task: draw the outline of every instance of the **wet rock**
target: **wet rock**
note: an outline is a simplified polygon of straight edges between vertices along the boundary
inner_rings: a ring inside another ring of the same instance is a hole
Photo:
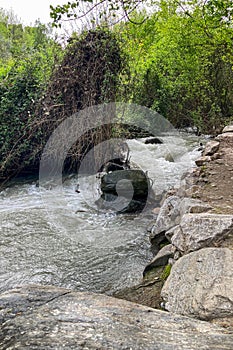
[[[146,267],[145,267],[143,275],[144,274],[145,276],[145,273],[155,267],[168,265],[167,264],[169,260],[169,259],[173,257],[176,249],[175,248],[172,244],[168,244],[161,249],[159,251],[156,255]]]
[[[206,156],[210,156],[217,152],[219,148],[220,143],[217,141],[210,141],[206,144],[203,155]]]
[[[119,158],[114,158],[103,165],[98,171],[99,172],[110,172],[114,171],[123,170],[129,169],[129,165],[128,162],[123,159]]]
[[[154,138],[149,138],[145,140],[145,144],[163,144],[163,141],[160,139],[156,137],[152,137]]]
[[[102,192],[106,193],[110,193],[117,194],[117,190],[121,191],[121,192],[126,198],[130,195],[131,196],[133,190],[134,196],[143,196],[143,197],[147,196],[148,190],[148,179],[146,175],[143,171],[139,170],[120,170],[122,171],[117,171],[104,175],[101,180],[101,188]]]
[[[233,132],[233,125],[229,125],[227,126],[223,128],[225,129],[223,129],[222,133]]]
[[[101,187],[102,195],[100,200],[97,200],[96,204],[103,209],[104,208],[113,210],[119,213],[128,213],[140,211],[143,209],[146,204],[148,198],[150,185],[149,184],[149,180],[147,176],[143,171],[139,170],[119,170],[111,173],[105,174],[101,179]]]
[[[165,308],[169,311],[206,320],[211,320],[220,318],[233,316],[233,271],[232,267],[233,263],[233,251],[227,248],[205,248],[181,257],[173,266],[171,272],[162,289],[162,296],[165,302]]]
[[[198,158],[195,162],[197,166],[201,166],[205,164],[206,164],[206,163],[211,161],[211,157],[209,156],[203,156],[199,158]]]
[[[222,215],[203,213],[205,214],[187,214],[183,215],[180,224],[166,233],[166,237],[182,254],[186,254],[193,251],[206,247],[214,246],[216,244],[221,242],[228,236],[233,233],[233,215]]]
[[[102,295],[84,292],[76,292],[48,286],[32,286],[21,287],[4,293],[0,295],[0,305],[2,320],[0,327],[0,346],[2,350],[17,349],[23,350],[27,349],[42,350],[56,349],[75,350],[79,349],[120,350],[126,349],[145,350],[188,350],[211,349],[222,350],[232,350],[233,335],[223,328],[201,321],[177,315],[172,315],[166,312],[144,306]]]
[[[174,162],[174,160],[173,156],[169,153],[165,156],[165,160],[169,162]]]

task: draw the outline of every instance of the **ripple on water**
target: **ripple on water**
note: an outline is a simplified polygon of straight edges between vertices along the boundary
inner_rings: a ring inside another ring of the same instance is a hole
[[[93,197],[93,193],[88,188],[88,182],[85,190],[88,197],[81,197],[74,191],[78,180],[74,178],[65,182],[64,186],[65,206],[59,201],[59,196],[54,193],[51,208],[46,208],[41,196],[40,189],[35,184],[19,184],[8,188],[0,193],[0,218],[1,222],[0,245],[0,287],[1,291],[26,283],[36,283],[49,284],[81,290],[110,293],[130,285],[138,283],[141,279],[144,267],[152,257],[146,227],[151,218],[146,216],[121,215],[98,213],[88,205],[89,198]],[[171,163],[165,160],[164,156],[167,151],[163,145],[144,145],[142,141],[134,140],[129,142],[132,158],[154,180],[156,192],[160,192],[178,182],[183,172],[192,166],[197,155],[196,151],[192,151],[194,143],[198,143],[197,139],[191,141],[188,136],[188,148],[174,136],[168,137],[162,137],[168,148],[175,144],[175,162]]]

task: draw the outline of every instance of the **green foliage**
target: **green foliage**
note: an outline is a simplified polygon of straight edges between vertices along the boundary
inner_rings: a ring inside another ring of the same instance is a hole
[[[136,26],[129,22],[120,24],[116,29],[124,38],[124,49],[130,58],[130,69],[131,73],[130,92],[127,99],[154,109],[166,117],[177,127],[182,127],[194,125],[202,132],[213,132],[213,128],[217,128],[224,124],[224,120],[233,114],[233,72],[232,68],[233,58],[232,50],[233,42],[233,30],[228,21],[224,20],[219,23],[220,13],[219,15],[220,2],[210,2],[216,6],[210,9],[200,6],[200,2],[192,1],[187,11],[183,6],[185,2],[161,1],[159,9],[154,13],[140,26]],[[145,17],[145,13],[134,15],[135,22]]]
[[[59,117],[58,123],[85,108],[105,103],[116,101],[116,92],[118,84],[118,76],[124,65],[124,61],[122,57],[118,42],[114,34],[108,30],[99,28],[94,30],[83,32],[81,36],[73,35],[69,40],[62,62],[52,75],[50,85],[43,103],[43,109],[40,113],[43,120],[45,130],[44,135],[49,135],[58,125],[56,121],[58,115]],[[79,138],[70,150],[64,163],[64,172],[76,171],[80,161],[93,146],[110,137],[111,131],[111,126],[107,122],[105,127],[98,128],[95,130],[83,131],[83,137]],[[106,150],[102,152],[95,149],[95,160],[104,155]],[[78,127],[79,131],[83,130],[84,125],[80,124]],[[92,120],[87,120],[85,128]]]
[[[52,40],[43,33],[44,27],[39,26],[38,28],[22,28],[24,39],[17,35],[17,44],[12,55],[13,63],[2,76],[0,84],[0,115],[2,126],[0,133],[0,145],[3,158],[1,164],[1,177],[5,179],[19,173],[37,173],[39,165],[40,155],[50,135],[63,120],[77,112],[87,107],[106,102],[115,101],[118,82],[118,74],[122,69],[124,64],[116,37],[110,31],[101,29],[85,32],[79,36],[75,34],[71,37],[67,46],[63,53]],[[84,135],[83,139],[79,140],[70,150],[64,165],[64,171],[76,170],[79,161],[92,146],[102,138],[107,139],[111,130],[111,125],[103,130],[97,130]]]
[[[109,11],[115,14],[118,21],[120,12],[127,21],[122,22],[114,28],[123,39],[122,48],[129,58],[130,66],[130,82],[127,75],[122,75],[122,84],[118,91],[124,100],[131,101],[154,109],[166,117],[177,127],[196,126],[201,132],[213,132],[221,127],[233,113],[233,29],[232,25],[233,9],[232,0],[185,0],[177,1],[173,0],[147,1],[123,1],[112,0],[108,1],[86,0],[82,1],[72,1],[63,6],[51,7],[51,14],[55,26],[60,24],[64,20],[88,16],[99,8],[99,18],[104,8],[100,6],[107,3]],[[138,5],[154,6],[153,11],[148,15],[145,10],[138,14],[133,12]],[[89,4],[83,14],[79,11],[82,4]],[[136,27],[134,23],[142,23]]]
[[[0,13],[1,23],[1,43],[4,48],[4,55],[1,56],[0,63],[0,118],[1,122],[0,135],[0,146],[1,156],[0,169],[1,177],[5,178],[7,174],[16,171],[22,160],[24,154],[30,153],[28,147],[28,141],[25,136],[35,119],[35,109],[37,104],[48,84],[52,68],[56,59],[61,55],[61,50],[57,44],[48,36],[49,32],[46,26],[36,23],[35,27],[23,27],[21,24],[9,23],[8,17]]]

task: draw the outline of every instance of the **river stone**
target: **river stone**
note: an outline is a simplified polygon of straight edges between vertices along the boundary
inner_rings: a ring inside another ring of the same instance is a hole
[[[233,124],[231,125],[229,125],[225,127],[224,128],[222,132],[222,133],[233,132]]]
[[[179,223],[180,219],[180,204],[182,199],[180,197],[174,196],[169,196],[164,202],[161,208],[156,221],[151,230],[150,237],[152,244],[157,245],[162,242],[165,237],[165,232],[171,228]]]
[[[211,320],[226,317],[232,318],[233,314],[233,251],[227,248],[205,248],[181,257],[173,266],[170,275],[163,286],[161,294],[165,303],[165,308],[169,311],[192,317],[199,318],[205,320]]]
[[[180,224],[167,232],[166,236],[169,240],[178,250],[184,254],[200,249],[205,247],[212,246],[222,241],[229,235],[233,233],[233,215],[221,215],[205,213],[200,214],[187,214],[183,215]]]
[[[214,154],[214,153],[218,151],[220,143],[217,141],[210,141],[206,144],[203,155],[206,156],[210,156]]]
[[[195,161],[195,162],[197,166],[201,166],[206,164],[206,163],[211,161],[211,157],[209,156],[203,156],[199,158]]]
[[[169,259],[173,257],[176,249],[175,248],[172,244],[168,244],[159,250],[159,251],[153,259],[147,265],[144,270],[143,274],[145,275],[145,273],[155,267],[162,266],[164,266],[168,264]]]
[[[156,137],[152,137],[154,138],[149,138],[145,140],[145,144],[163,144],[163,141],[160,139]]]
[[[118,170],[113,172],[105,174],[101,179],[101,189],[102,193],[101,198],[96,201],[97,206],[102,209],[113,210],[119,213],[133,213],[142,211],[145,206],[146,205],[149,193],[149,180],[146,174],[141,170]]]
[[[232,140],[233,136],[233,132],[225,132],[223,133],[218,135],[215,139],[215,140],[220,141]]]
[[[164,202],[159,212],[157,219],[155,223],[151,228],[150,239],[153,245],[157,246],[162,242],[165,237],[165,232],[177,225],[180,221],[182,216],[186,213],[199,213],[208,211],[211,207],[207,204],[199,200],[186,197],[185,198],[181,198],[177,196],[169,196]]]
[[[138,197],[142,197],[144,198],[148,196],[149,181],[145,173],[141,170],[118,170],[120,171],[115,171],[111,173],[105,174],[101,179],[101,191],[104,193],[110,193],[117,194],[117,188],[121,193],[121,195],[127,198],[133,194],[135,198]]]
[[[185,172],[181,178],[180,185],[180,187],[182,187],[185,189],[191,188],[190,187],[195,185],[196,181],[197,178],[198,180],[200,173],[200,169],[195,167],[190,169],[186,172]]]
[[[174,159],[172,155],[170,154],[172,153],[168,153],[167,155],[166,153],[165,160],[169,162],[174,162]]]
[[[76,350],[80,349],[89,350],[127,350],[133,349],[138,350],[194,350],[205,349],[228,350],[232,349],[233,335],[225,329],[209,323],[169,313],[119,299],[87,292],[79,292],[48,286],[38,286],[32,285],[14,289],[0,295],[0,305],[2,321],[0,328],[0,350],[20,349],[47,350],[55,349]]]
[[[185,197],[181,200],[180,205],[180,214],[181,218],[185,213],[201,213],[209,211],[209,210],[213,208],[208,204],[203,202],[200,200],[192,198],[186,197]]]

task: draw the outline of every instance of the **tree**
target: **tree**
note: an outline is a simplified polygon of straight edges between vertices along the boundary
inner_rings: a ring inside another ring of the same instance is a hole
[[[57,27],[61,27],[61,22],[65,21],[69,21],[73,20],[80,21],[84,18],[88,20],[86,21],[93,27],[104,23],[110,25],[112,25],[124,19],[131,21],[130,14],[132,13],[139,7],[149,1],[141,0],[84,0],[80,1],[74,0],[76,1],[68,1],[66,5],[50,6],[51,11],[50,15],[53,20],[53,26]]]
[[[221,25],[213,26],[214,19],[209,15],[203,18],[203,7],[200,7],[200,2],[192,1],[192,7],[186,8],[179,2],[171,1],[160,2],[160,7],[140,26],[136,26],[131,23],[121,23],[116,29],[123,38],[124,43],[123,47],[130,59],[131,80],[128,99],[139,104],[152,108],[161,113],[171,121],[175,126],[180,127],[194,125],[204,132],[213,132],[213,127],[218,128],[233,115],[233,90],[232,49],[233,45],[232,36],[232,28],[227,21],[222,21]],[[145,13],[135,15],[136,22],[145,17]]]

